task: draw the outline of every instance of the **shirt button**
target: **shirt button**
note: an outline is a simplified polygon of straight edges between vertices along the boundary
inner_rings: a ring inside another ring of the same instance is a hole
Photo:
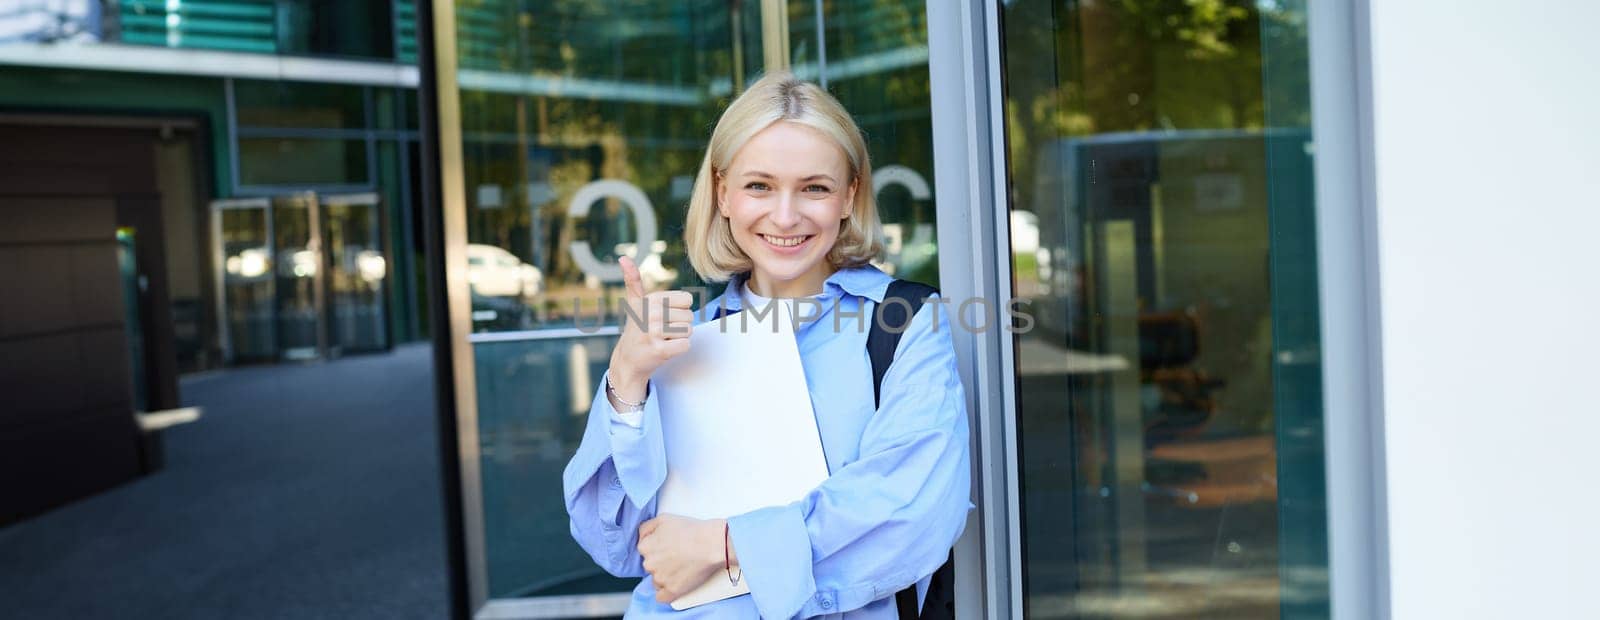
[[[827,610],[832,608],[833,604],[829,599],[824,598],[820,601],[820,605],[823,609]]]
[[[618,477],[613,477],[610,482],[609,486],[613,489],[618,489],[622,488],[622,484]]]

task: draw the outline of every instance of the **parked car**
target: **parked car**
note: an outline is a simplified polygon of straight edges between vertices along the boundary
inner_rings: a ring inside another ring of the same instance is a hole
[[[539,293],[542,288],[542,273],[537,267],[525,263],[505,249],[486,244],[468,244],[468,281],[473,292],[483,297],[530,297]]]

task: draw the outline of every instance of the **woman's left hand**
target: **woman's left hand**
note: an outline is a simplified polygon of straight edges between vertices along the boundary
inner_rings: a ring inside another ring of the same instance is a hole
[[[643,566],[653,579],[658,602],[669,603],[701,585],[715,572],[723,570],[725,565],[725,521],[720,519],[712,520],[700,520],[676,515],[664,514],[640,524],[638,550],[643,558]]]

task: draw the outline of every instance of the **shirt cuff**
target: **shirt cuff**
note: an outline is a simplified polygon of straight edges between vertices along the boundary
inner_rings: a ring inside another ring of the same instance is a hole
[[[632,428],[637,429],[642,428],[643,415],[643,411],[624,412],[616,411],[613,407],[612,415],[613,421],[622,423]]]
[[[604,410],[612,460],[623,488],[635,507],[643,507],[652,499],[665,481],[667,469],[663,435],[660,428],[660,415],[657,399],[646,398],[643,411],[631,415],[636,422],[630,422],[627,414],[616,412],[607,397],[603,379],[591,416]]]
[[[754,602],[763,618],[790,618],[797,614],[809,601],[816,589],[812,568],[813,560],[809,534],[799,503],[784,506],[768,507],[728,519],[729,534]]]

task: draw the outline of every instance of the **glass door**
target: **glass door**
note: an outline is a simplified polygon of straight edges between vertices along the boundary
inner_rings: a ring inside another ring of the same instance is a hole
[[[1016,336],[1016,403],[1024,613],[1035,618],[1320,618],[1329,613],[1312,185],[1304,2],[1095,3],[1054,0],[1017,0],[1001,8],[1013,292],[1030,306],[1037,324]]]
[[[323,213],[322,236],[326,250],[328,271],[327,284],[330,355],[336,356],[342,353],[380,350],[388,347],[384,302],[384,284],[388,269],[381,242],[379,215],[379,196],[374,193],[320,196],[320,205]]]
[[[275,278],[272,223],[270,201],[262,199],[219,200],[212,203],[213,236],[216,246],[217,314],[223,324],[219,331],[222,337],[224,361],[228,364],[276,359],[276,328],[274,302]]]
[[[320,196],[308,192],[280,196],[213,201],[212,217],[217,269],[218,311],[226,363],[312,360],[346,353],[388,349],[387,306],[384,296],[388,265],[383,249],[378,195],[371,193]]]
[[[321,246],[321,231],[318,200],[315,194],[307,193],[272,198],[273,250],[275,257],[274,283],[276,339],[275,343],[279,359],[290,361],[324,358],[327,344],[323,309],[325,268]]]

